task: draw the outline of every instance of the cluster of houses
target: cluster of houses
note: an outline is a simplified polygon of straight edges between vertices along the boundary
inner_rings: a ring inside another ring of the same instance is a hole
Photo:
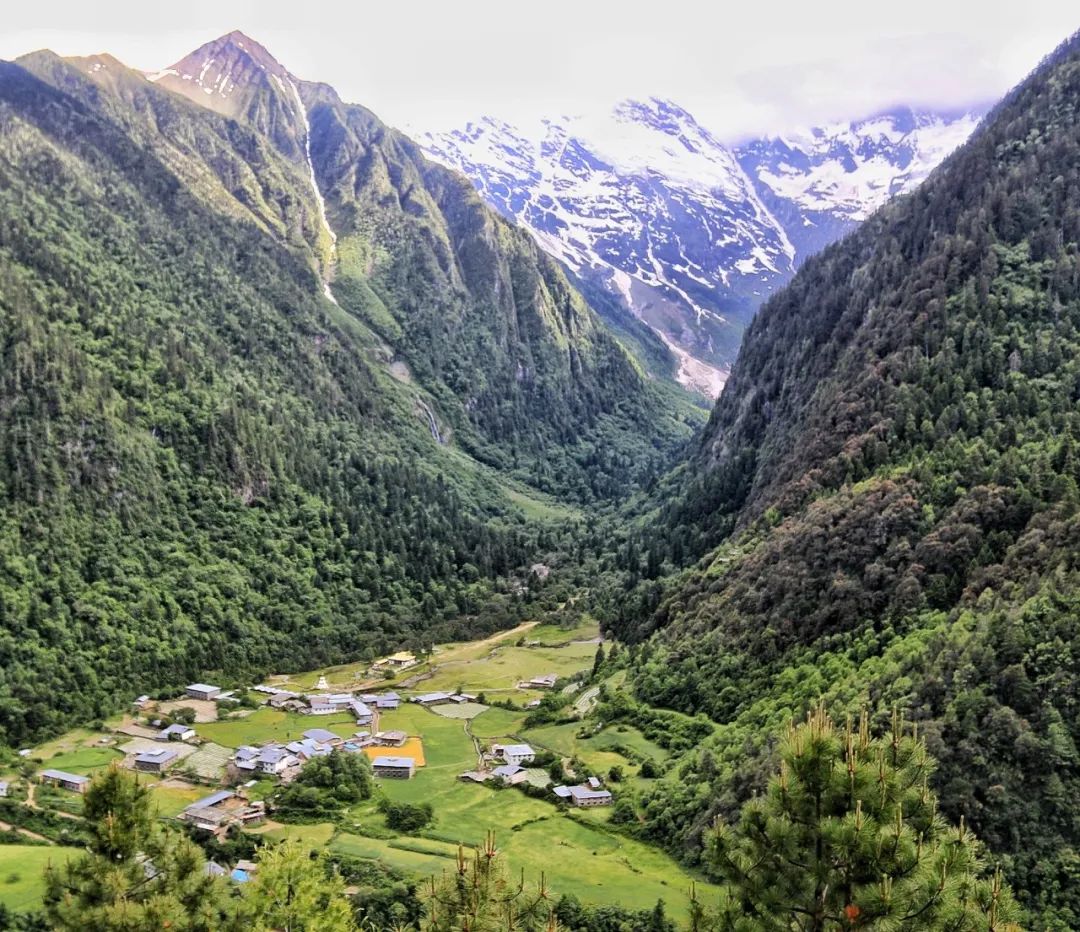
[[[535,760],[536,754],[533,748],[526,744],[493,744],[490,749],[482,758],[482,770],[468,771],[460,775],[460,779],[481,783],[493,780],[506,785],[515,785],[529,780],[529,774],[525,765],[530,764]]]
[[[482,758],[482,769],[460,774],[460,779],[481,783],[493,780],[505,785],[512,786],[529,781],[530,777],[527,765],[534,762],[536,754],[532,747],[526,744],[493,744],[488,752]],[[585,783],[572,786],[556,786],[551,790],[558,799],[565,800],[577,807],[592,807],[612,805],[613,794],[604,788],[598,777],[589,777]],[[489,767],[497,761],[502,761],[497,766]]]
[[[306,714],[317,715],[336,714],[343,711],[351,711],[359,724],[371,724],[377,710],[391,710],[399,707],[401,699],[397,693],[388,691],[357,696],[351,693],[332,693],[322,692],[306,694],[272,686],[258,685],[251,689],[267,696],[267,704],[274,708]],[[210,684],[197,683],[186,686],[185,694],[188,698],[203,701],[225,702],[236,701],[235,693]],[[162,740],[192,740],[195,732],[186,726],[174,725],[162,732]],[[145,710],[152,700],[144,694],[134,701],[135,711]]]
[[[265,804],[260,801],[250,801],[243,794],[242,790],[220,790],[191,804],[180,813],[178,819],[196,828],[222,838],[231,826],[249,826],[263,821],[266,816]]]
[[[378,711],[398,709],[401,699],[396,692],[371,693],[358,696],[351,693],[325,693],[303,694],[288,690],[269,686],[254,686],[253,691],[268,695],[267,704],[272,708],[312,715],[328,715],[348,711],[353,715],[358,725],[371,724]]]
[[[395,730],[375,732],[359,731],[348,737],[342,737],[324,728],[313,728],[304,732],[301,738],[285,744],[271,743],[259,747],[248,745],[237,748],[229,767],[228,777],[235,778],[270,776],[288,782],[304,763],[316,757],[327,756],[336,748],[348,753],[359,753],[369,747],[401,748],[409,738],[406,732]],[[376,776],[403,776],[399,772],[380,774],[378,765],[379,757],[373,763]],[[407,776],[413,776],[411,769]]]

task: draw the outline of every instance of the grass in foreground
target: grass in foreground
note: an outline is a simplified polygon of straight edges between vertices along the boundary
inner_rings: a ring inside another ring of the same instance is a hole
[[[24,912],[40,908],[45,889],[44,870],[49,863],[59,865],[67,861],[78,849],[55,846],[0,845],[0,902],[13,912]]]

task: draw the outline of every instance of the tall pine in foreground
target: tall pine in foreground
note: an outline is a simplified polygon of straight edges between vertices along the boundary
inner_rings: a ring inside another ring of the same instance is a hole
[[[470,858],[459,848],[455,871],[430,879],[426,895],[426,915],[422,925],[423,932],[550,932],[559,932],[560,926],[555,914],[555,906],[543,879],[535,886],[526,883],[523,874],[518,878],[511,876],[499,858],[493,835],[489,834],[482,846]]]
[[[95,778],[85,796],[84,815],[91,841],[85,854],[46,872],[45,912],[49,928],[61,932],[141,932],[145,930],[169,929],[175,932],[218,932],[234,928],[228,890],[223,880],[208,875],[202,849],[177,832],[166,830],[157,820],[148,789],[129,773],[115,765]]]
[[[238,927],[256,932],[351,932],[357,928],[343,879],[330,864],[325,852],[315,857],[299,840],[290,840],[267,848],[260,854],[257,876],[245,888],[243,901],[238,914]]]
[[[922,743],[895,714],[889,734],[872,739],[865,713],[857,726],[838,731],[821,705],[787,734],[780,748],[781,767],[764,796],[747,804],[736,827],[718,823],[709,839],[708,857],[730,885],[731,893],[716,917],[717,928],[734,932],[799,929],[811,932],[839,929],[906,930],[952,930],[956,932],[1003,932],[1017,929],[1017,908],[998,872],[988,876],[977,839],[962,825],[951,827],[939,816],[936,797],[927,784],[935,764]]]

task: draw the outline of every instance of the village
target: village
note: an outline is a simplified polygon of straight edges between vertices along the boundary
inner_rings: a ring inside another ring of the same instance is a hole
[[[207,838],[228,839],[242,833],[267,840],[299,836],[356,856],[377,858],[408,872],[428,873],[446,868],[458,845],[477,846],[491,828],[520,861],[537,857],[532,844],[554,825],[567,850],[566,881],[573,891],[585,882],[572,865],[577,857],[597,858],[600,850],[624,897],[636,898],[634,879],[643,865],[654,861],[656,881],[642,889],[641,903],[654,902],[669,877],[681,878],[681,870],[662,853],[604,828],[620,795],[644,788],[666,753],[629,728],[604,728],[588,719],[599,689],[586,683],[599,643],[594,625],[570,631],[526,625],[484,641],[438,648],[431,657],[400,650],[370,663],[271,677],[247,687],[193,682],[179,695],[135,698],[129,710],[98,734],[81,734],[21,753],[23,780],[38,784],[37,800],[72,814],[93,773],[115,762],[135,772],[151,790],[163,818]],[[294,824],[276,810],[277,799],[311,761],[334,755],[361,755],[369,761],[376,796],[349,808],[340,817],[316,824]],[[402,833],[388,830],[380,806],[388,800],[401,805],[431,805],[435,816],[429,825]],[[565,722],[529,728],[526,723],[547,697],[564,709]],[[240,884],[249,879],[256,865],[243,859],[213,865]]]

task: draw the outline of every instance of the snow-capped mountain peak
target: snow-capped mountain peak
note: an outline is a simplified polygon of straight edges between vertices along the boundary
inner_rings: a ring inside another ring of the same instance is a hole
[[[413,133],[431,157],[467,174],[490,204],[530,229],[542,245],[581,277],[603,284],[664,339],[680,362],[679,380],[706,395],[717,395],[736,354],[743,328],[765,297],[788,280],[804,258],[846,233],[889,198],[914,186],[973,130],[982,112],[936,113],[897,108],[862,119],[806,129],[729,146],[675,102],[656,97],[622,101],[606,112],[546,119],[524,126],[485,116],[448,133]]]
[[[716,395],[737,348],[741,327],[728,319],[755,304],[775,281],[791,275],[795,251],[782,226],[765,207],[735,155],[675,103],[655,98],[623,101],[606,113],[543,120],[530,128],[484,117],[450,133],[418,135],[430,156],[466,173],[495,208],[529,227],[541,244],[580,276],[601,281],[674,347],[683,363],[680,378],[705,394]]]
[[[230,110],[225,102],[255,79],[274,76],[281,80],[288,76],[287,70],[259,43],[239,31],[233,31],[202,46],[171,66],[147,76],[150,81],[175,86],[179,82],[189,82],[191,88],[197,88],[209,99],[202,102],[214,109]]]
[[[838,123],[754,141],[738,149],[741,163],[772,194],[810,212],[824,211],[854,222],[862,221],[890,197],[916,186],[952,150],[965,141],[977,124],[985,108],[953,113],[918,113],[905,106],[877,114],[859,121]]]

